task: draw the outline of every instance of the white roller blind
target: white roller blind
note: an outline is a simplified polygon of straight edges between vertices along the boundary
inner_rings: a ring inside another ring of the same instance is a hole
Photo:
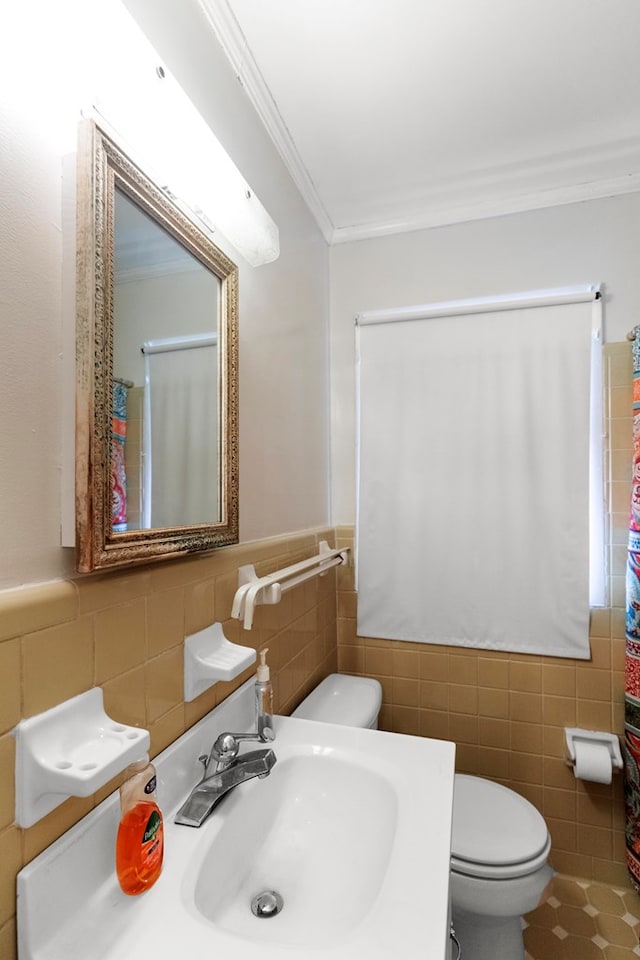
[[[357,519],[358,635],[571,657],[589,658],[589,459],[591,362],[595,288],[589,287],[530,294],[361,315],[358,319],[358,515]]]

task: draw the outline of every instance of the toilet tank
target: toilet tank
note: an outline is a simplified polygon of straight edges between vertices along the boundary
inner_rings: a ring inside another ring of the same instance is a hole
[[[382,699],[382,687],[378,680],[370,678],[337,674],[331,674],[322,681],[302,702],[290,715],[297,718],[367,728],[377,728]]]

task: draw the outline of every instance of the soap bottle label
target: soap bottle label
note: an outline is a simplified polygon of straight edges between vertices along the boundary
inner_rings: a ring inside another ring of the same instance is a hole
[[[148,820],[142,839],[141,864],[141,868],[144,872],[151,873],[161,864],[163,854],[162,833],[162,819],[157,810],[154,810]]]
[[[154,840],[162,822],[161,818],[156,810],[154,810],[149,818],[142,840],[143,845],[148,842]]]
[[[150,795],[154,793],[156,789],[156,776],[154,775],[147,783],[144,788],[144,794]]]

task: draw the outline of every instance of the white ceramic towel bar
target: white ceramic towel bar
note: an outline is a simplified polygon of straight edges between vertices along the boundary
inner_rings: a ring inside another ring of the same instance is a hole
[[[242,619],[244,629],[252,629],[254,609],[257,604],[274,604],[279,602],[283,593],[295,586],[313,577],[322,575],[335,566],[348,562],[349,548],[332,549],[325,540],[319,543],[319,554],[270,574],[259,578],[253,565],[246,565],[239,568],[238,575],[238,588],[234,598],[231,615],[234,619]]]

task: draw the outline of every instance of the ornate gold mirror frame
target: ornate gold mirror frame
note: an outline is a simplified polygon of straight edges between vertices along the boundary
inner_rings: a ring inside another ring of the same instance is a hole
[[[92,120],[81,123],[77,173],[77,310],[76,333],[76,542],[77,570],[86,572],[157,560],[213,548],[238,541],[238,268],[125,154]],[[217,487],[217,518],[187,525],[115,531],[112,516],[112,427],[114,384],[114,210],[116,190],[123,194],[217,278],[218,301],[210,306],[217,325],[217,411],[211,411],[217,418],[217,475],[210,478]]]

